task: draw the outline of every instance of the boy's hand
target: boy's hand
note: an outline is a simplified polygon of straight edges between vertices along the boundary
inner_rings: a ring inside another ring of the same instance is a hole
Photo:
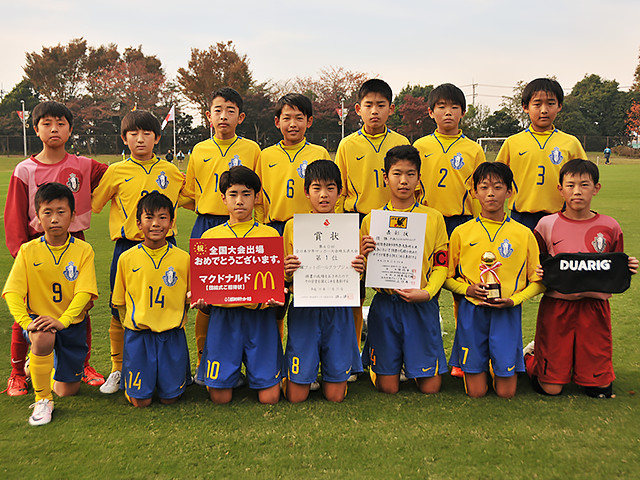
[[[287,255],[284,260],[284,271],[287,276],[292,276],[295,271],[300,267],[301,263],[297,256],[293,255]]]
[[[538,264],[535,269],[535,273],[538,277],[542,279],[543,277],[544,271],[542,267],[542,265]]]
[[[269,299],[265,304],[271,307],[282,307],[284,306],[284,302],[279,302],[272,298],[273,299]]]
[[[50,331],[55,332],[63,330],[65,328],[63,324],[58,320],[48,315],[39,316],[30,323],[27,328],[28,331]]]
[[[367,257],[369,253],[373,251],[375,248],[375,242],[372,236],[368,235],[362,237],[361,244],[361,254],[365,257]]]
[[[359,255],[355,257],[355,258],[351,263],[351,265],[357,273],[361,274],[364,272],[365,268],[365,259],[364,255]]]
[[[629,269],[632,274],[637,274],[637,273],[639,266],[639,260],[635,257],[629,257],[628,259],[628,263]]]
[[[205,302],[205,300],[201,298],[190,304],[190,308],[193,309],[195,308],[205,313],[208,313],[209,307],[208,309],[209,305]]]
[[[487,290],[486,292],[485,284],[481,283],[471,284],[467,289],[466,294],[468,297],[475,298],[480,300],[485,301],[487,297]]]
[[[494,299],[491,303],[487,302],[483,302],[479,305],[483,306],[486,306],[494,308],[506,308],[513,307],[514,303],[512,299],[508,298],[496,298],[498,299]]]
[[[400,296],[404,300],[409,303],[417,303],[426,302],[430,300],[430,294],[426,290],[418,289],[395,289],[394,292]]]

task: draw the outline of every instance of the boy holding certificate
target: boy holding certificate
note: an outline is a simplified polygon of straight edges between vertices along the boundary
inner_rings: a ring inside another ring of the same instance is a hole
[[[322,363],[323,392],[326,399],[335,402],[342,402],[346,396],[347,382],[350,374],[362,372],[351,307],[297,307],[291,306],[288,315],[288,336],[285,357],[287,376],[283,383],[285,395],[290,402],[295,403],[305,401],[308,397],[311,384],[317,379],[318,367]],[[317,160],[309,164],[306,170],[304,186],[305,194],[310,202],[313,214],[332,214],[342,189],[341,173],[336,164],[329,160]],[[290,283],[294,274],[301,265],[299,258],[293,254],[294,219],[287,221],[284,231],[285,263],[285,280]],[[364,257],[358,254],[350,265],[359,273],[364,272]]]
[[[439,320],[439,310],[437,295],[447,276],[447,247],[448,241],[445,224],[442,214],[436,210],[417,203],[414,194],[420,178],[421,159],[418,150],[408,144],[389,149],[384,160],[385,166],[384,181],[389,187],[391,199],[382,209],[391,211],[421,213],[427,215],[422,262],[422,270],[419,289],[378,289],[369,311],[370,374],[376,388],[385,393],[395,394],[399,391],[400,371],[404,363],[406,378],[414,378],[420,391],[426,394],[439,392],[441,384],[441,374],[446,372],[447,368]],[[375,250],[376,244],[371,234],[371,213],[363,219],[361,230],[361,252],[365,257]]]

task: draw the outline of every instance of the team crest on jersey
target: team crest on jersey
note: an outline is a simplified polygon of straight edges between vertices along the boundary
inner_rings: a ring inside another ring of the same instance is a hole
[[[162,278],[166,286],[171,287],[175,285],[178,279],[177,275],[173,267],[169,267],[169,268],[165,273]]]
[[[69,281],[74,281],[77,279],[79,272],[77,268],[74,264],[72,260],[65,268],[63,274],[65,278]]]
[[[230,169],[231,168],[235,166],[239,166],[243,164],[242,163],[240,158],[237,154],[233,156],[233,157],[228,164]]]
[[[462,155],[458,152],[450,161],[450,162],[452,166],[455,170],[458,170],[464,166],[464,161]]]
[[[559,148],[555,147],[549,156],[550,159],[552,164],[557,165],[558,165],[562,162],[564,158]]]
[[[78,192],[80,188],[80,182],[76,174],[74,173],[70,173],[68,179],[66,183],[66,186],[74,193]]]
[[[161,171],[161,172],[156,180],[156,182],[161,189],[165,189],[167,188],[169,184],[169,180],[164,171]]]
[[[308,164],[307,160],[303,161],[297,169],[298,175],[299,173],[300,178],[304,179],[306,171]]]
[[[508,239],[504,239],[503,241],[498,248],[498,251],[503,258],[508,258],[514,252],[513,248]]]
[[[606,250],[607,243],[606,239],[602,233],[597,233],[596,237],[594,239],[591,243],[597,253],[602,253]]]

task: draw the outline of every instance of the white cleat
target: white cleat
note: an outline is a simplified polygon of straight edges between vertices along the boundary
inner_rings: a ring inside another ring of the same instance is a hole
[[[118,392],[120,388],[121,375],[121,371],[113,371],[108,377],[103,385],[101,385],[99,389],[101,393],[106,394],[112,394]]]
[[[32,414],[29,418],[29,424],[33,426],[38,426],[47,424],[51,422],[53,409],[54,409],[54,402],[47,399],[43,399],[29,406],[34,410]]]
[[[523,356],[526,355],[534,355],[534,341],[531,341],[530,343],[526,345],[523,349]]]

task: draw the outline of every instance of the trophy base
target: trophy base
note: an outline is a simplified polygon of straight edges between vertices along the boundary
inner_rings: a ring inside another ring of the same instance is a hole
[[[501,298],[501,288],[500,284],[495,283],[493,284],[489,284],[485,286],[486,292],[487,292],[487,296],[486,301],[489,303],[494,303],[497,299]]]

